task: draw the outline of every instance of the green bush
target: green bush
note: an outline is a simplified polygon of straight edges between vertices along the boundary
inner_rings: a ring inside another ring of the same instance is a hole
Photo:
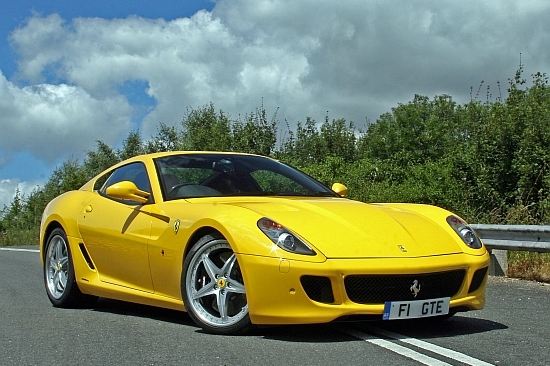
[[[412,101],[393,108],[364,131],[356,129],[355,124],[342,118],[330,120],[328,115],[321,124],[310,118],[298,123],[295,130],[288,128],[281,139],[277,139],[279,124],[276,112],[269,118],[263,106],[235,121],[211,103],[197,109],[188,109],[180,125],[171,127],[159,123],[158,134],[144,141],[137,131],[130,132],[119,151],[98,140],[95,150],[87,152],[84,161],[68,160],[55,170],[43,187],[39,187],[26,197],[17,192],[12,202],[0,212],[0,245],[36,244],[36,232],[42,212],[47,202],[61,193],[78,188],[92,177],[119,161],[138,154],[174,150],[202,150],[235,151],[268,155],[295,166],[327,185],[337,182],[348,185],[350,198],[368,202],[411,202],[437,205],[455,212],[470,222],[540,224],[550,222],[550,88],[545,74],[537,73],[532,76],[532,86],[526,87],[521,67],[509,82],[507,98],[482,103],[475,98],[463,105],[456,104],[449,95],[436,96],[432,99],[417,94]]]

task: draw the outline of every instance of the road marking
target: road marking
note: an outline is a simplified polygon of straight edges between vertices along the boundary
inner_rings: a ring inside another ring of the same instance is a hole
[[[424,349],[433,353],[439,354],[451,359],[455,360],[468,365],[475,366],[487,366],[491,365],[491,364],[461,353],[442,347],[417,339],[389,331],[381,329],[374,327],[368,327],[374,332],[381,335],[398,340],[405,343]]]
[[[460,362],[467,365],[476,366],[490,366],[491,364],[461,353],[417,339],[375,327],[369,326],[368,330],[376,334],[390,338],[442,356],[448,359]],[[442,361],[428,356],[408,348],[394,343],[388,340],[379,338],[373,335],[349,328],[345,328],[337,325],[336,329],[353,336],[389,350],[426,365],[452,365]]]
[[[36,249],[26,249],[10,248],[0,247],[0,251],[10,251],[27,252],[34,252],[39,253],[40,251]]]
[[[387,340],[376,337],[372,335],[361,332],[353,329],[341,327],[336,327],[336,329],[360,339],[364,340],[375,345],[382,347],[408,358],[416,361],[425,365],[436,366],[452,366],[451,364],[441,361],[418,352],[403,346],[396,344]]]

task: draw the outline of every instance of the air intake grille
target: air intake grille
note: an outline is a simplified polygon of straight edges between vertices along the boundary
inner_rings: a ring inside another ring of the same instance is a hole
[[[470,285],[468,292],[469,293],[476,291],[481,285],[486,275],[488,268],[489,267],[485,267],[485,268],[480,269],[475,272]]]
[[[400,301],[419,300],[454,296],[461,288],[465,275],[465,270],[455,270],[446,272],[406,275],[350,275],[345,278],[345,288],[349,299],[354,302],[364,304],[382,304],[388,301]],[[414,294],[415,287],[418,290],[416,298]]]
[[[303,287],[308,297],[313,300],[318,302],[327,303],[334,303],[334,298],[330,279],[328,277],[316,276],[302,276],[300,280]]]

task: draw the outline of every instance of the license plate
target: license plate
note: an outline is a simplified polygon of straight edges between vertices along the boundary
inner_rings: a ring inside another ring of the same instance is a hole
[[[408,301],[390,302],[386,302],[384,307],[383,320],[418,318],[436,316],[448,314],[449,310],[450,298],[446,297],[447,298],[442,298],[423,300]]]

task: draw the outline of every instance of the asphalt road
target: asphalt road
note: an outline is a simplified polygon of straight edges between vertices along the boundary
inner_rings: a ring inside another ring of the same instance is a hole
[[[350,323],[308,326],[285,326],[259,329],[246,336],[219,336],[206,334],[196,327],[185,313],[103,299],[92,309],[59,309],[52,307],[45,293],[38,254],[35,247],[24,247],[27,251],[14,251],[0,247],[0,365],[285,365],[488,365],[550,365],[550,286],[536,283],[502,278],[491,278],[487,288],[488,304],[484,310],[455,316],[447,321],[433,324],[419,321]]]

